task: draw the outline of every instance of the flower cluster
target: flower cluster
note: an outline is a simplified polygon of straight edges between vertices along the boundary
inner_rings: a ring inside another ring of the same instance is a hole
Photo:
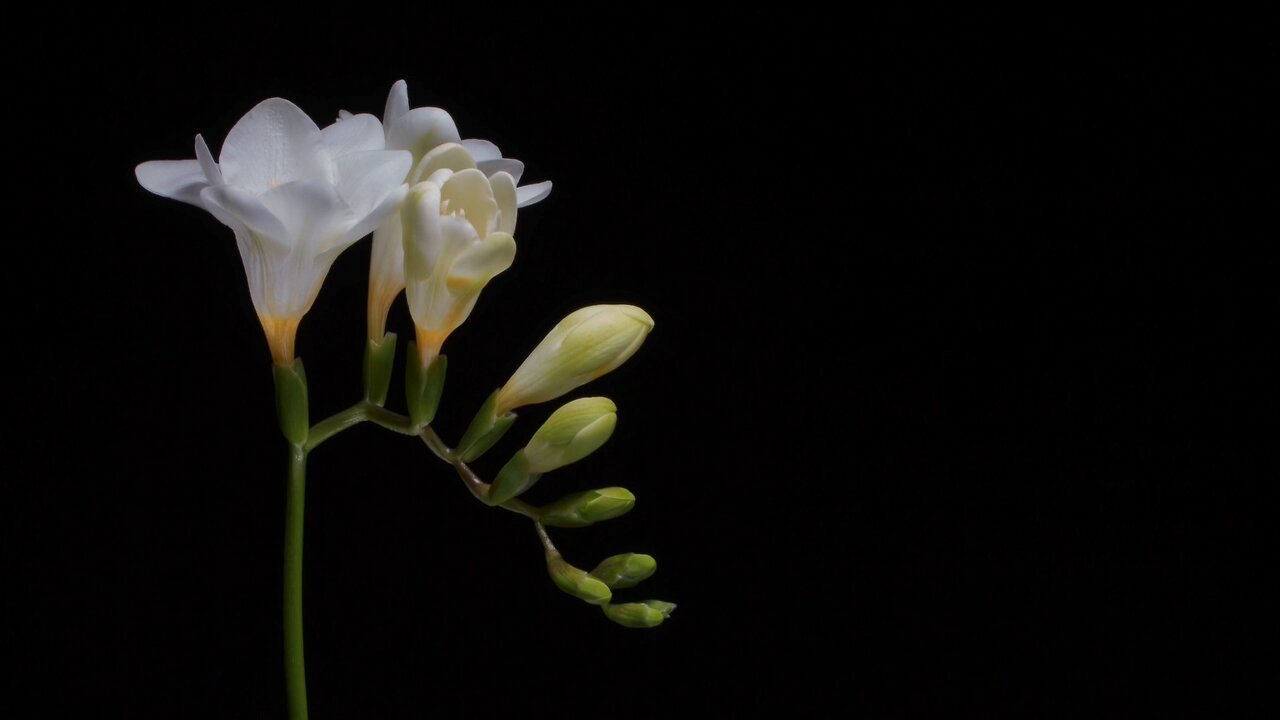
[[[321,130],[298,106],[281,98],[266,99],[243,116],[229,132],[216,162],[203,137],[196,135],[194,160],[144,162],[135,169],[139,183],[151,192],[202,207],[233,230],[244,264],[253,303],[266,334],[274,362],[283,367],[293,363],[296,332],[338,254],[366,235],[374,233],[369,292],[368,325],[370,340],[382,340],[389,307],[402,290],[406,290],[418,334],[421,362],[428,365],[450,333],[465,321],[484,285],[512,264],[517,209],[539,201],[551,191],[550,181],[518,187],[524,163],[503,157],[497,146],[485,140],[462,139],[450,114],[434,106],[410,109],[405,82],[393,85],[382,121],[369,114],[342,113],[337,121]]]

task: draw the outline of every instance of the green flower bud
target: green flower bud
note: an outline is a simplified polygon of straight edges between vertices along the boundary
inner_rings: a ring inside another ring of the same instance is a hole
[[[591,490],[565,497],[541,509],[539,519],[543,525],[558,527],[584,527],[600,521],[616,518],[630,511],[634,507],[635,497],[630,491],[620,487]]]
[[[670,616],[675,609],[677,604],[659,600],[647,600],[642,603],[660,612],[665,618]]]
[[[608,603],[611,598],[611,592],[608,586],[596,578],[564,561],[558,552],[549,552],[547,556],[547,565],[549,573],[555,584],[564,592],[591,604],[600,605]]]
[[[575,311],[560,321],[529,355],[500,391],[497,406],[498,415],[522,406],[551,400],[615,369],[635,353],[653,327],[653,319],[640,308],[629,305],[595,305]]]
[[[590,574],[600,579],[612,589],[620,589],[632,587],[652,575],[656,570],[656,561],[652,556],[645,554],[629,553],[610,557],[601,562]]]
[[[616,406],[610,399],[602,397],[589,397],[574,400],[557,409],[538,430],[524,449],[531,472],[545,473],[578,461],[595,451],[609,439],[616,425]]]
[[[602,607],[604,614],[611,620],[625,627],[636,628],[650,628],[659,625],[668,617],[675,608],[674,604],[661,601],[650,600],[637,603],[611,604]]]

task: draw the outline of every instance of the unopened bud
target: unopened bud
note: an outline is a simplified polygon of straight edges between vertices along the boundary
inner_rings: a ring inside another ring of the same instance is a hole
[[[662,601],[649,600],[644,602],[606,605],[602,607],[603,612],[611,620],[625,627],[636,628],[650,628],[659,625],[668,617],[675,608],[675,604]]]
[[[541,509],[539,519],[543,525],[559,527],[584,527],[600,521],[616,518],[628,512],[634,507],[635,496],[625,488],[611,487],[586,491],[565,497]]]
[[[575,311],[560,321],[529,355],[500,391],[497,407],[498,416],[521,406],[551,400],[615,369],[634,354],[654,325],[653,319],[642,309],[629,305],[595,305]]]
[[[603,445],[610,438],[616,424],[616,406],[610,399],[602,397],[589,397],[574,400],[558,408],[537,431],[524,449],[531,472],[545,473],[575,462],[589,455]]]
[[[611,598],[611,591],[607,585],[584,571],[565,562],[558,552],[547,553],[547,565],[549,573],[555,584],[564,592],[574,596],[588,603],[598,605],[606,604]]]
[[[598,578],[612,589],[630,588],[654,574],[656,570],[656,561],[652,556],[645,554],[629,553],[610,557],[601,562],[590,574]]]

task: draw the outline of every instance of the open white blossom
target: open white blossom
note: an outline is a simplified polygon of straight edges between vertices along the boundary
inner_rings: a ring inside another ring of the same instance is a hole
[[[493,182],[499,172],[509,176],[514,203],[508,217],[509,233],[515,231],[515,207],[524,207],[540,201],[550,193],[552,184],[549,180],[516,188],[524,169],[522,161],[503,157],[498,147],[488,140],[462,139],[451,116],[441,108],[425,107],[410,109],[406,82],[401,80],[393,84],[387,100],[383,120],[387,148],[409,151],[413,156],[413,168],[408,178],[410,185],[427,180],[437,170],[446,169],[456,172],[475,168]],[[374,233],[370,271],[367,335],[376,343],[382,340],[389,308],[405,285],[405,240],[400,215],[391,215]],[[493,185],[496,192],[508,193],[505,179]],[[441,307],[437,312],[444,315],[449,310]]]
[[[252,300],[265,331],[276,365],[292,364],[294,340],[299,320],[310,308],[335,257],[398,210],[406,190],[405,179],[414,162],[410,152],[386,149],[382,125],[371,115],[351,115],[322,130],[300,109],[288,100],[273,97],[254,106],[229,132],[216,163],[201,135],[196,137],[196,160],[144,162],[135,169],[138,182],[153,193],[201,206],[234,231],[246,272]]]

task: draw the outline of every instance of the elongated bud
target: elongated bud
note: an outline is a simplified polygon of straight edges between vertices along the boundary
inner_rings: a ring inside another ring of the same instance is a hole
[[[610,557],[601,562],[590,574],[599,579],[612,589],[622,589],[632,587],[655,573],[656,569],[656,561],[652,556],[645,554],[629,553]]]
[[[555,584],[564,592],[591,604],[600,605],[608,603],[611,598],[611,592],[607,585],[584,571],[565,562],[558,552],[548,552],[547,557],[547,565],[549,573]]]
[[[494,445],[506,432],[517,417],[514,413],[496,413],[498,393],[496,390],[486,401],[471,422],[459,443],[457,450],[464,462],[472,462]]]
[[[394,362],[397,337],[396,333],[386,333],[381,341],[367,340],[363,364],[365,399],[381,407],[385,404]]]
[[[532,472],[545,473],[578,461],[595,451],[609,439],[616,425],[616,407],[610,399],[602,397],[579,398],[566,404],[555,411],[533,436],[524,451]]]
[[[497,411],[499,415],[521,406],[551,400],[615,369],[634,354],[654,326],[654,321],[643,309],[629,305],[595,305],[578,310],[562,319],[528,356],[499,392]]]
[[[282,433],[289,442],[296,445],[305,444],[309,434],[309,419],[307,386],[305,371],[301,359],[297,358],[288,366],[277,365],[273,366],[273,374],[276,392],[277,415]]]
[[[672,603],[654,600],[648,600],[644,602],[606,605],[601,608],[605,615],[611,620],[625,627],[634,628],[650,628],[659,625],[668,618],[676,606]]]
[[[419,360],[416,343],[410,340],[406,362],[406,399],[411,421],[418,426],[429,425],[433,420],[442,395],[447,364],[447,357],[443,355],[436,355],[427,367],[423,366]]]
[[[625,488],[617,487],[590,490],[565,497],[541,509],[539,519],[542,524],[548,526],[573,528],[586,526],[602,521],[618,517],[628,512],[634,507],[635,496]]]

